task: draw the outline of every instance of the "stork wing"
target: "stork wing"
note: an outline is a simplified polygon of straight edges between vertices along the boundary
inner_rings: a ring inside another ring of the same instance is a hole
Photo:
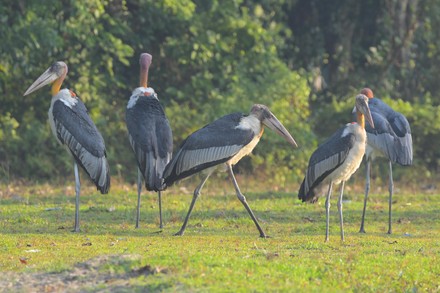
[[[412,142],[412,137],[410,127],[408,121],[402,114],[393,111],[393,114],[387,117],[382,113],[375,111],[371,111],[375,127],[374,129],[367,125],[366,124],[367,142],[373,148],[377,149],[390,159],[392,163],[397,163],[401,165],[411,165],[413,157]]]
[[[110,187],[110,179],[108,163],[106,157],[104,140],[91,119],[88,114],[85,106],[79,98],[77,103],[71,107],[66,106],[62,101],[58,100],[53,103],[53,115],[57,136],[60,141],[67,146],[74,157],[77,163],[81,165],[101,192],[102,193],[107,193]]]
[[[355,136],[351,133],[342,136],[346,126],[336,131],[329,139],[319,146],[317,150],[311,155],[305,177],[298,193],[298,198],[304,201],[315,201],[319,195],[316,192],[318,187],[326,178],[330,174],[344,162],[348,155],[349,151],[353,146],[355,142]]]
[[[251,141],[254,136],[254,132],[250,129],[236,128],[240,121],[245,116],[240,113],[234,113],[225,116],[198,130],[192,134],[181,144],[180,148],[166,168],[164,174],[165,183],[168,187],[177,181],[192,175],[207,168],[226,162],[236,154],[246,145]]]
[[[151,96],[140,96],[133,107],[127,108],[126,115],[126,121],[130,142],[136,157],[138,165],[144,177],[147,190],[153,190],[157,191],[163,189],[162,177],[165,167],[171,159],[173,146],[171,129],[162,107],[157,99]]]

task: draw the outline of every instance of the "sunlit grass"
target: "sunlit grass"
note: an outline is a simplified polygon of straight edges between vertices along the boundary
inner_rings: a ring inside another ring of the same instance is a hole
[[[348,189],[344,209],[346,241],[341,243],[335,196],[332,201],[330,229],[330,242],[324,243],[325,217],[323,199],[315,205],[298,202],[295,192],[260,190],[252,190],[252,184],[243,184],[243,190],[262,227],[271,238],[261,239],[255,226],[236,196],[230,182],[219,179],[209,182],[196,205],[185,234],[182,238],[173,236],[179,229],[189,206],[195,181],[187,181],[164,192],[163,203],[165,228],[160,232],[156,194],[144,192],[142,196],[141,225],[139,229],[134,228],[136,198],[136,187],[124,184],[115,184],[109,195],[100,195],[90,185],[84,184],[81,200],[80,233],[72,233],[74,208],[74,190],[69,187],[54,187],[49,185],[27,186],[13,185],[1,187],[0,218],[0,268],[2,272],[31,273],[69,271],[76,264],[101,256],[117,256],[134,255],[138,257],[123,263],[110,262],[98,268],[101,273],[116,276],[146,265],[163,269],[163,273],[128,278],[123,287],[135,291],[155,290],[184,291],[315,291],[323,292],[352,291],[421,291],[438,292],[440,275],[440,198],[438,194],[428,194],[403,192],[394,196],[393,235],[387,235],[387,193],[372,191],[367,212],[366,227],[367,234],[358,234],[363,198],[362,192]],[[89,291],[113,287],[111,281],[98,284],[88,284],[81,288]]]

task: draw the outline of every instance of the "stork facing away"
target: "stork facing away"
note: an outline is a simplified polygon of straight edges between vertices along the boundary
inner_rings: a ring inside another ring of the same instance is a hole
[[[365,129],[365,118],[373,128],[374,125],[368,105],[368,99],[365,95],[361,94],[356,96],[355,106],[357,115],[357,122],[349,123],[337,130],[331,137],[318,147],[311,156],[305,176],[298,193],[298,197],[304,202],[315,202],[318,198],[323,187],[328,184],[328,190],[325,204],[326,210],[326,232],[325,241],[329,241],[329,224],[330,200],[333,184],[337,184],[341,183],[341,187],[337,205],[340,219],[341,240],[344,240],[343,218],[342,211],[342,202],[344,187],[345,183],[359,167],[365,152],[367,136]]]
[[[134,89],[128,103],[126,111],[126,123],[129,134],[129,140],[135,155],[138,166],[138,196],[136,218],[136,223],[135,227],[139,228],[140,208],[140,198],[142,187],[142,177],[144,178],[146,189],[150,191],[155,191],[158,193],[160,228],[163,228],[161,200],[161,191],[165,188],[162,177],[165,167],[171,159],[173,147],[172,136],[172,132],[170,126],[163,109],[153,88],[147,87],[148,75],[148,71],[153,57],[147,53],[143,53],[140,57],[140,86]]]
[[[364,223],[367,201],[370,188],[371,163],[377,157],[384,157],[388,159],[389,167],[389,217],[388,234],[392,234],[392,199],[394,188],[392,169],[392,164],[396,163],[403,166],[407,166],[412,165],[413,156],[412,139],[411,131],[409,123],[403,114],[395,111],[385,103],[374,96],[372,90],[368,88],[365,88],[360,91],[369,98],[368,102],[373,120],[375,125],[374,129],[368,126],[366,128],[367,135],[366,162],[366,180],[364,204],[360,229],[360,233],[365,233]]]
[[[103,138],[88,114],[88,112],[84,104],[74,92],[68,89],[60,89],[68,71],[67,65],[63,62],[58,61],[54,63],[28,88],[24,94],[25,96],[35,91],[48,84],[52,83],[51,91],[52,95],[51,105],[48,112],[50,125],[53,133],[59,143],[65,146],[74,158],[75,190],[76,194],[75,209],[75,219],[74,232],[79,232],[79,213],[80,179],[78,169],[78,164],[82,167],[103,195],[109,192],[110,184],[110,180],[109,167],[106,156],[106,151]]]
[[[190,176],[201,171],[206,170],[206,174],[204,178],[196,188],[193,195],[192,201],[182,227],[175,235],[183,235],[195,203],[205,183],[214,170],[216,165],[225,164],[231,180],[235,188],[236,195],[247,211],[255,224],[260,234],[260,237],[267,237],[248,204],[245,197],[241,192],[233,172],[232,167],[243,157],[251,153],[259,141],[263,133],[265,125],[277,133],[293,146],[298,146],[293,138],[281,123],[265,105],[256,104],[252,107],[249,115],[245,115],[241,113],[235,113],[224,116],[200,129],[188,136],[184,141],[164,171],[164,177],[165,183],[168,187],[175,182]]]

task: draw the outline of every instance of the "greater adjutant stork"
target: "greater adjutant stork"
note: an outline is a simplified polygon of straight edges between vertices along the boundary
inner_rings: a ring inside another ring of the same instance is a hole
[[[136,228],[139,228],[140,206],[140,198],[142,187],[142,176],[144,177],[146,189],[150,191],[154,191],[158,192],[160,227],[163,228],[161,206],[161,191],[165,188],[162,177],[165,167],[171,159],[173,147],[172,136],[172,132],[162,107],[153,88],[147,87],[148,75],[148,71],[153,57],[147,53],[143,53],[140,57],[140,86],[134,90],[129,100],[126,111],[126,123],[129,134],[129,140],[135,154],[138,166],[138,197],[136,219]]]
[[[206,175],[199,185],[195,189],[190,207],[183,224],[180,230],[174,235],[183,235],[194,205],[205,183],[214,170],[214,167],[223,163],[225,164],[231,180],[234,185],[237,197],[244,206],[255,224],[260,234],[260,237],[267,237],[257,220],[247,202],[245,196],[241,193],[233,172],[232,167],[243,157],[251,153],[259,141],[263,133],[265,125],[277,133],[293,146],[298,146],[293,138],[281,123],[265,105],[256,104],[252,107],[249,115],[245,115],[241,113],[234,113],[224,116],[200,129],[188,136],[182,144],[164,171],[164,177],[165,183],[168,187],[177,181],[190,176],[203,170],[206,170]]]
[[[75,189],[76,194],[75,219],[74,232],[79,232],[79,211],[80,179],[78,169],[78,164],[85,170],[102,194],[108,193],[110,186],[110,180],[109,167],[106,156],[106,151],[103,138],[88,114],[88,112],[83,102],[78,98],[74,92],[68,89],[64,89],[60,90],[62,83],[66,76],[68,71],[67,65],[63,62],[58,61],[51,65],[27,90],[24,94],[24,96],[29,94],[48,84],[53,83],[51,88],[52,98],[48,114],[51,128],[54,135],[59,143],[65,146],[72,155],[74,159]]]
[[[365,152],[367,137],[365,129],[365,117],[372,127],[374,126],[368,104],[368,99],[365,95],[361,94],[356,96],[355,106],[357,114],[357,122],[349,123],[337,130],[331,137],[318,147],[310,158],[308,167],[305,176],[298,193],[298,197],[303,201],[315,202],[320,195],[321,188],[328,184],[328,190],[325,204],[326,208],[326,232],[325,241],[329,241],[329,222],[330,200],[333,184],[337,184],[341,183],[341,187],[338,202],[338,208],[340,220],[341,239],[344,240],[343,220],[342,211],[342,200],[344,187],[345,183],[359,167]]]
[[[392,234],[392,198],[394,186],[392,171],[392,164],[397,163],[403,166],[407,166],[412,164],[413,157],[412,138],[410,126],[405,116],[400,113],[395,111],[381,100],[374,97],[372,90],[368,88],[365,88],[360,91],[369,98],[369,105],[375,126],[374,129],[368,126],[366,128],[367,135],[366,162],[366,180],[364,204],[360,229],[360,233],[365,233],[364,226],[364,222],[368,195],[370,188],[370,183],[371,163],[374,158],[382,156],[388,159],[389,163],[389,221],[388,234]]]

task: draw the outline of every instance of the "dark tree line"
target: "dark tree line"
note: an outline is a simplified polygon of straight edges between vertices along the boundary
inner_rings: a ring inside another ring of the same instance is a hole
[[[51,136],[47,118],[50,96],[49,89],[22,98],[23,91],[53,62],[61,59],[69,65],[69,74],[63,86],[73,89],[83,99],[106,142],[112,173],[125,179],[134,180],[136,172],[134,158],[129,147],[124,118],[125,108],[132,89],[138,85],[138,55],[145,51],[153,55],[149,84],[155,88],[170,120],[176,146],[190,133],[222,115],[237,111],[247,112],[254,103],[267,104],[292,133],[302,147],[298,150],[292,150],[274,135],[267,133],[255,151],[252,160],[246,159],[237,167],[244,172],[263,171],[277,184],[298,180],[314,147],[342,124],[350,121],[354,95],[363,87],[368,86],[380,97],[407,116],[414,131],[415,167],[403,170],[401,176],[420,174],[431,176],[438,170],[440,153],[434,142],[440,140],[439,105],[440,37],[437,29],[440,25],[440,3],[432,0],[396,0],[338,1],[300,0],[292,1],[256,0],[195,1],[183,0],[156,1],[142,0],[94,0],[58,1],[0,0],[0,177],[3,182],[17,179],[46,180],[70,175],[70,159]]]

